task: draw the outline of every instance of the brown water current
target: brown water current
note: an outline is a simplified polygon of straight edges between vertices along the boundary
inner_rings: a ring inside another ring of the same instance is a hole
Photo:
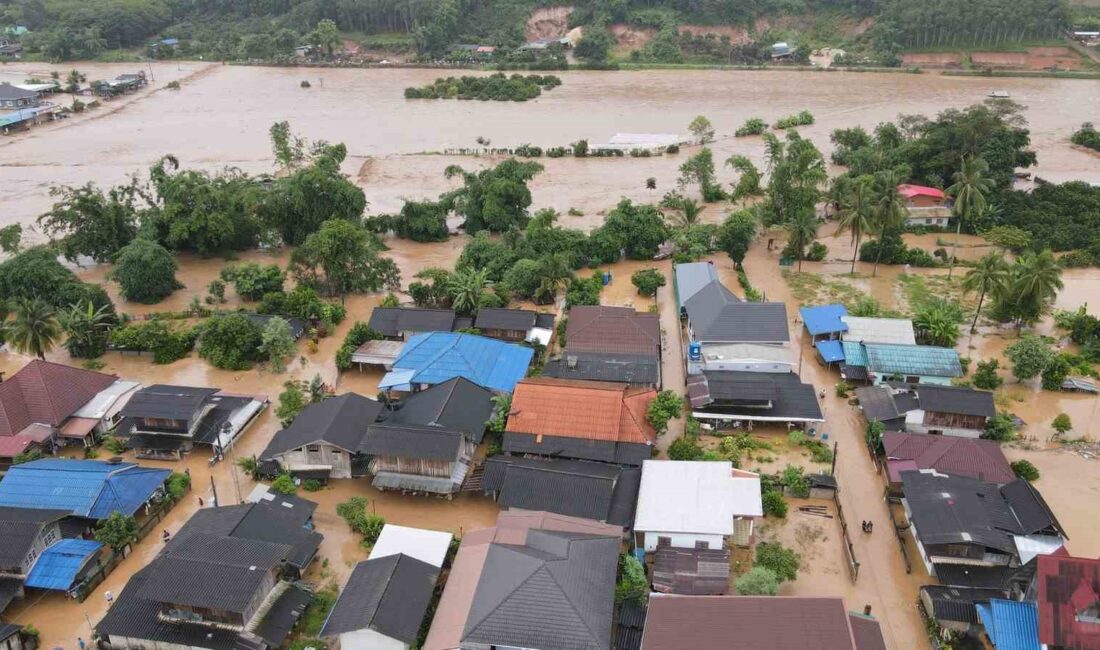
[[[900,113],[931,113],[980,102],[993,87],[990,80],[932,75],[706,71],[562,72],[563,85],[526,104],[404,100],[403,87],[427,83],[441,73],[433,70],[334,70],[237,67],[197,63],[152,64],[155,81],[148,89],[72,119],[0,139],[0,223],[30,223],[50,205],[49,188],[57,184],[119,184],[168,152],[184,165],[213,170],[232,165],[254,174],[274,170],[266,131],[274,121],[287,120],[304,138],[346,142],[350,154],[344,170],[364,188],[372,213],[396,210],[404,198],[432,197],[453,185],[442,176],[450,163],[476,169],[499,160],[429,154],[450,147],[472,147],[480,135],[497,146],[564,145],[583,137],[596,144],[618,132],[683,133],[694,115],[707,114],[718,130],[715,159],[743,153],[762,165],[761,139],[729,137],[748,116],[769,120],[808,108],[818,123],[800,130],[828,153],[830,130],[859,124],[869,128]],[[802,351],[801,377],[826,390],[824,428],[839,445],[837,464],[842,503],[850,522],[871,518],[877,525],[874,535],[855,534],[855,552],[861,566],[858,582],[848,578],[837,522],[792,512],[787,523],[767,522],[763,537],[775,536],[804,553],[804,570],[781,593],[841,596],[852,611],[870,603],[892,650],[928,647],[915,606],[918,586],[929,581],[918,562],[907,575],[889,525],[881,480],[863,449],[863,418],[831,389],[839,377],[821,366],[803,336],[795,298],[777,263],[783,235],[769,232],[752,247],[744,265],[752,283],[772,300],[786,302],[794,346]],[[1024,419],[1031,449],[1010,448],[1010,458],[1027,457],[1043,471],[1038,485],[1070,534],[1069,550],[1088,556],[1100,555],[1100,510],[1089,496],[1100,491],[1096,462],[1067,451],[1047,450],[1051,419],[1063,410],[1073,418],[1076,436],[1100,436],[1096,398],[1048,392],[1009,380],[1001,404]],[[562,226],[591,229],[621,196],[649,203],[673,187],[689,148],[677,156],[613,159],[541,159],[546,170],[533,181],[534,208],[556,207]],[[194,355],[163,367],[151,364],[151,358],[108,353],[103,371],[144,382],[215,386],[231,392],[277,396],[285,380],[320,376],[338,391],[375,395],[381,372],[337,372],[332,358],[354,320],[366,320],[382,295],[348,296],[348,319],[311,354],[303,342],[287,373],[216,370]],[[461,532],[493,523],[498,507],[488,499],[466,496],[450,501],[378,493],[359,479],[305,496],[319,502],[315,523],[326,538],[310,579],[341,582],[366,552],[335,512],[335,505],[351,495],[367,495],[373,510],[395,523]],[[1067,135],[1100,106],[1100,83],[1053,79],[998,79],[995,85],[1026,106],[1041,176],[1100,180],[1100,159],[1070,147]],[[119,594],[127,579],[153,557],[162,544],[154,533],[82,604],[59,596],[33,597],[8,609],[3,620],[38,626],[44,647],[73,648],[105,611],[104,590]],[[682,347],[669,262],[624,262],[600,268],[614,275],[602,302],[648,310],[656,303],[665,340],[665,387],[683,391]],[[223,503],[234,503],[253,486],[229,461],[210,466],[208,453],[196,452],[171,469],[190,469],[196,489],[166,519],[163,527],[175,533],[215,487]],[[134,315],[186,309],[194,296],[201,298],[226,261],[184,256],[177,277],[186,287],[155,306],[124,304],[112,282],[106,285],[119,308]],[[407,284],[424,267],[452,268],[466,239],[458,236],[438,245],[386,240]],[[851,284],[889,308],[904,307],[899,268],[858,263]],[[1058,308],[1085,306],[1100,316],[1100,269],[1067,270]],[[830,251],[826,262],[804,264],[803,272],[839,277],[849,273],[853,245],[830,224],[820,232]],[[965,336],[957,348],[965,357],[1001,359],[1018,332],[984,325],[972,340]],[[279,428],[270,408],[241,439],[234,453],[243,457],[260,452]],[[636,295],[629,274],[650,266],[663,270],[668,281],[655,300]],[[0,65],[0,80],[15,80],[56,69],[44,64]],[[992,250],[980,238],[962,237],[958,255],[970,261]],[[931,250],[952,242],[954,234],[907,236],[907,243]],[[132,71],[134,65],[78,65],[96,79]],[[714,254],[723,282],[741,295],[731,260]],[[248,252],[240,260],[286,264],[288,253]],[[0,369],[10,374],[26,363],[25,356],[0,353]],[[107,266],[79,270],[86,281],[105,282]],[[727,210],[711,205],[702,220],[718,223]],[[683,429],[675,422],[658,444],[663,450]],[[60,348],[49,359],[76,365]],[[180,92],[161,89],[173,78],[182,81]],[[226,308],[242,304],[230,287]],[[733,181],[732,171],[720,166],[720,180]],[[946,270],[911,269],[914,274],[945,274]],[[647,177],[657,178],[657,191],[645,190]],[[761,432],[783,440],[785,430]],[[1054,333],[1049,319],[1037,330]],[[565,216],[570,207],[584,216]]]

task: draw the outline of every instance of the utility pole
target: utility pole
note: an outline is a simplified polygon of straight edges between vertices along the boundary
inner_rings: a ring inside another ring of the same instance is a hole
[[[219,506],[221,505],[218,499],[217,491],[213,476],[211,473],[210,477],[210,481],[213,497],[215,507]]]

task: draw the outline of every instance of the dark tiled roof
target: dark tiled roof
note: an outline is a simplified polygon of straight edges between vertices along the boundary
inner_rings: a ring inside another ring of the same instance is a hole
[[[29,425],[36,423],[57,427],[99,393],[117,380],[115,376],[35,359],[30,362],[4,382],[0,383],[0,436],[11,436],[17,434]]]
[[[928,411],[955,414],[992,417],[996,414],[996,410],[992,393],[963,387],[953,387],[922,384],[915,387],[921,409]]]
[[[713,282],[700,290],[684,303],[695,339],[702,342],[788,342],[790,338],[785,304],[777,302],[744,302],[738,299],[718,282]]]
[[[440,569],[403,553],[365,561],[357,564],[322,629],[321,636],[331,636],[363,629],[369,629],[410,645],[415,644],[422,621],[432,598]]]
[[[577,306],[570,309],[566,329],[567,354],[594,353],[640,355],[658,357],[661,342],[659,316],[656,314],[637,312],[630,308],[603,306]]]
[[[72,513],[68,511],[10,507],[0,505],[0,569],[20,567],[44,527]]]
[[[275,602],[255,630],[256,635],[266,641],[270,647],[275,648],[280,647],[285,639],[304,613],[312,599],[312,594],[296,586],[291,586]]]
[[[285,508],[271,503],[261,502],[257,503],[199,509],[168,544],[167,550],[171,551],[178,545],[188,545],[190,535],[205,535],[222,536],[260,542],[290,545],[292,549],[287,558],[289,563],[303,569],[315,555],[324,536],[304,526],[303,515],[308,513]]]
[[[888,432],[883,435],[883,445],[887,459],[910,460],[915,461],[917,469],[934,469],[941,473],[968,477],[1000,484],[1010,483],[1017,479],[998,442],[987,440],[935,435]]]
[[[462,637],[463,643],[534,648],[548,648],[578,650],[604,650],[610,648],[614,600],[613,595],[620,539],[613,537],[530,529],[524,545],[494,543],[489,547]]]
[[[730,561],[730,553],[728,549],[690,549],[667,546],[658,549],[653,566],[652,580],[654,590],[658,592],[691,595],[724,595],[729,591]]]
[[[483,438],[486,424],[492,415],[494,407],[490,391],[462,377],[457,377],[443,383],[434,385],[424,390],[410,394],[401,401],[396,411],[383,411],[380,417],[387,423],[433,426],[462,431],[472,442],[480,443]]]
[[[733,415],[741,415],[747,418],[757,417],[823,420],[822,414],[814,388],[811,384],[803,384],[795,373],[762,373],[739,371],[707,371],[703,373],[710,401],[733,401],[734,405],[712,405],[704,402],[703,406],[696,406],[693,398],[693,408],[704,411],[710,411]],[[771,408],[761,408],[755,403],[771,400]],[[744,405],[738,406],[738,401]]]
[[[14,578],[0,577],[0,614],[2,614],[7,607],[21,592],[23,588],[23,578]]]
[[[722,648],[726,650],[759,650],[777,648],[828,650],[855,650],[856,643],[843,602],[838,598],[799,597],[689,596],[654,594],[650,597],[643,642],[645,650],[671,650],[685,648]]]
[[[367,435],[359,443],[358,452],[374,456],[389,456],[433,460],[456,461],[465,443],[463,433],[459,431],[424,426],[396,425],[381,423],[370,425]]]
[[[548,362],[542,372],[542,376],[571,379],[626,383],[634,385],[655,385],[659,383],[659,363],[657,357],[653,355],[615,354],[568,351],[566,356],[561,359]]]
[[[920,588],[932,605],[934,610],[930,613],[936,620],[957,623],[976,624],[980,623],[974,603],[986,602],[994,598],[1006,598],[1007,592],[1002,590],[990,589],[959,588],[950,586],[928,585]]]
[[[856,650],[887,650],[882,634],[880,624],[873,618],[859,614],[849,613],[849,619],[851,624]]]
[[[631,601],[625,601],[620,605],[618,622],[613,646],[614,650],[640,650],[646,613],[644,604],[640,605]]]
[[[643,461],[652,457],[652,449],[650,445],[634,443],[623,443],[567,437],[542,436],[540,443],[536,434],[514,433],[506,432],[503,437],[503,451],[516,454],[534,454],[543,456],[589,460],[611,463],[640,466]]]
[[[1001,487],[1001,493],[1009,504],[1025,533],[1033,534],[1048,528],[1053,528],[1064,537],[1068,538],[1060,524],[1038,490],[1028,481],[1020,479]]]
[[[369,327],[386,337],[398,337],[404,332],[412,332],[451,331],[455,320],[454,310],[395,307],[374,307],[369,322]]]
[[[350,452],[355,451],[361,443],[369,425],[375,421],[383,411],[383,405],[379,402],[354,393],[346,393],[317,403],[306,406],[289,426],[277,432],[260,457],[267,459],[314,442],[323,441]]]
[[[539,510],[596,520],[630,528],[632,524],[641,474],[637,467],[628,470],[608,464],[585,461],[554,459],[529,459],[506,456],[495,456],[486,461],[482,487],[487,492],[499,492],[498,501],[502,506],[530,510]]]
[[[948,564],[941,564],[936,567],[936,576],[943,585],[966,588],[994,589],[1001,591],[1007,591],[1011,580],[1017,574],[1018,569],[1000,566],[979,566]]]
[[[896,420],[905,414],[899,411],[894,398],[894,392],[887,386],[866,386],[856,388],[855,393],[864,416],[868,422]]]
[[[218,389],[210,388],[161,385],[153,385],[141,389],[135,393],[121,411],[123,417],[189,420],[210,396],[218,392]]]
[[[521,330],[525,331],[535,326],[537,314],[534,310],[509,309],[505,308],[483,308],[478,311],[474,324],[475,329]]]

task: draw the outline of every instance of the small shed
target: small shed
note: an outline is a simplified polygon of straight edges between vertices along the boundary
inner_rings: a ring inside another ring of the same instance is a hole
[[[442,568],[453,538],[452,533],[389,524],[385,524],[369,555],[372,560],[393,555],[404,554],[438,568]]]
[[[360,346],[352,353],[351,360],[361,368],[365,365],[372,366],[381,366],[387,370],[391,369],[394,362],[399,355],[404,345],[403,341],[383,340],[370,340]]]
[[[805,327],[814,342],[823,339],[829,340],[838,338],[849,329],[843,318],[849,314],[843,304],[831,304],[818,306],[800,308],[800,313]]]

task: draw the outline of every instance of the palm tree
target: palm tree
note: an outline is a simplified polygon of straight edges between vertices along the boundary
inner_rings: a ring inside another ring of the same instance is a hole
[[[804,255],[805,248],[813,243],[817,235],[818,221],[816,215],[811,211],[801,211],[786,225],[789,235],[788,247],[796,248],[798,255],[798,272],[801,272],[801,266]]]
[[[878,241],[878,249],[872,275],[876,276],[883,250],[883,240],[886,233],[901,227],[907,217],[907,210],[904,198],[899,193],[897,189],[900,180],[896,171],[888,170],[877,172],[874,176],[871,207],[873,217],[872,229]]]
[[[573,277],[568,261],[567,255],[562,253],[547,256],[541,261],[539,270],[540,282],[534,293],[533,297],[536,303],[543,304],[551,302],[561,289],[565,287]]]
[[[1012,299],[1019,305],[1018,324],[1023,324],[1025,320],[1032,322],[1048,312],[1057,294],[1064,286],[1061,276],[1062,269],[1051,251],[1047,249],[1039,253],[1028,254],[1018,259],[1013,269],[1013,279],[1010,286]]]
[[[994,252],[983,256],[971,270],[964,277],[962,286],[966,293],[979,292],[979,300],[972,324],[971,333],[976,332],[976,323],[979,317],[985,297],[989,295],[995,299],[1001,298],[1008,288],[1011,276],[1011,268],[1000,254]]]
[[[994,185],[992,180],[988,176],[989,165],[981,158],[964,157],[959,170],[953,174],[954,184],[948,188],[948,193],[955,198],[954,211],[957,223],[956,232],[951,259],[948,278],[953,274],[962,221],[983,212],[987,208],[986,194],[992,190]]]
[[[681,226],[688,227],[697,223],[700,215],[705,206],[701,206],[693,199],[685,198],[681,198],[677,203],[675,207],[678,209],[679,213],[677,220]]]
[[[7,340],[15,351],[26,354],[32,354],[40,359],[45,359],[45,354],[53,348],[62,333],[53,308],[42,300],[22,298],[14,304],[13,314],[10,320],[5,321],[4,332]]]
[[[64,345],[72,356],[80,358],[96,358],[105,352],[108,333],[117,320],[109,305],[105,304],[97,309],[91,301],[81,301],[58,315],[60,323],[68,337]]]
[[[871,180],[866,177],[861,177],[849,186],[846,192],[840,196],[838,216],[839,220],[838,235],[845,231],[850,231],[854,249],[851,267],[851,275],[855,275],[855,265],[858,257],[861,240],[867,233],[872,231],[874,220],[872,208],[872,201]]]
[[[465,268],[451,274],[448,279],[447,285],[452,301],[452,306],[457,312],[465,314],[472,314],[476,312],[482,303],[486,290],[492,283],[488,278],[489,269],[485,268],[479,269]]]

